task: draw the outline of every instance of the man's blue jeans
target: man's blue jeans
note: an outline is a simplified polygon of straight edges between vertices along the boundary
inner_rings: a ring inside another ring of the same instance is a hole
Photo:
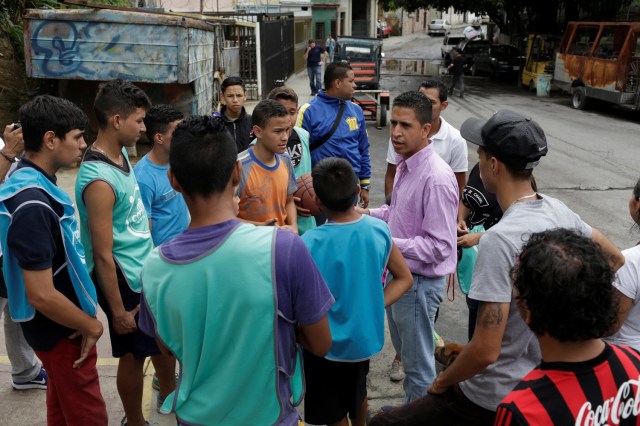
[[[433,331],[436,312],[443,299],[446,283],[445,277],[437,277],[431,278],[419,275],[413,273],[413,286],[396,303],[386,309],[391,338],[394,347],[401,356],[406,378],[403,384],[405,394],[404,402],[408,403],[426,395],[428,388],[436,377],[434,353]]]
[[[322,88],[322,68],[319,64],[318,66],[308,67],[307,68],[308,75],[310,84],[311,94],[317,94]]]

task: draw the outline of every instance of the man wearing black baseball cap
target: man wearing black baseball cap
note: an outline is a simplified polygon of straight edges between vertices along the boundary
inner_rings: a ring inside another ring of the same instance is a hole
[[[498,404],[528,372],[537,366],[541,359],[538,342],[520,315],[512,294],[512,284],[510,272],[523,245],[531,234],[557,228],[567,228],[592,239],[599,244],[616,270],[625,262],[622,254],[604,235],[584,222],[561,201],[535,192],[531,185],[532,170],[548,151],[546,137],[540,126],[529,117],[510,110],[500,110],[485,122],[476,118],[468,118],[459,130],[466,140],[478,146],[480,174],[486,190],[496,193],[497,199],[504,213],[502,219],[481,237],[469,296],[480,303],[475,331],[471,340],[451,366],[437,376],[426,396],[402,407],[381,414],[372,419],[371,426],[395,424],[409,425],[422,424],[427,419],[430,425],[492,425]]]

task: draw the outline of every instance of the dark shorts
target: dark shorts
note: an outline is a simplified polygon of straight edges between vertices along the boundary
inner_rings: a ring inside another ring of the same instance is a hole
[[[366,380],[369,369],[369,360],[357,362],[337,362],[318,357],[305,350],[304,355],[304,369],[306,385],[306,391],[304,401],[304,421],[311,424],[320,425],[335,423],[347,416],[353,420],[358,415],[362,403],[367,395]]]
[[[119,358],[131,352],[135,358],[144,358],[150,356],[158,355],[161,353],[154,338],[148,336],[139,329],[132,333],[124,334],[117,334],[113,328],[113,316],[107,301],[100,288],[94,270],[92,273],[92,278],[96,286],[98,301],[100,305],[107,317],[113,357]],[[141,295],[131,290],[124,277],[119,267],[116,267],[117,271],[119,289],[124,307],[127,311],[130,311],[140,304]],[[139,320],[139,315],[135,315],[136,325]]]

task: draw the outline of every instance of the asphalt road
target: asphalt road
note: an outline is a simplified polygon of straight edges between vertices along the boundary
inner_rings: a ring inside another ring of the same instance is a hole
[[[474,116],[487,120],[497,109],[506,108],[527,113],[540,123],[547,135],[549,152],[535,172],[540,192],[559,198],[593,226],[603,231],[620,248],[630,247],[640,240],[640,233],[633,229],[627,206],[631,190],[640,175],[634,159],[640,152],[636,145],[640,142],[640,113],[632,113],[604,105],[597,105],[586,111],[574,111],[566,94],[540,98],[517,86],[515,79],[492,80],[479,77],[467,77],[465,99],[452,98],[443,116],[458,129],[465,119]],[[45,425],[44,391],[11,392],[10,369],[3,344],[4,336],[0,329],[0,424],[20,425]],[[399,403],[402,396],[402,386],[390,382],[386,373],[394,354],[388,338],[383,352],[372,360],[369,382],[370,411],[375,413],[380,406]],[[384,50],[388,58],[409,58],[437,60],[440,54],[441,37],[432,38],[422,34],[385,39]],[[435,329],[448,341],[465,342],[467,312],[462,293],[455,287],[455,294],[450,290],[441,307],[441,313]],[[119,425],[122,411],[115,387],[116,361],[110,357],[109,342],[105,334],[98,344],[101,385],[110,415],[110,424]],[[386,153],[389,131],[388,126],[379,130],[372,124],[368,127],[373,170],[371,207],[382,205]],[[424,76],[387,74],[382,77],[381,86],[391,92],[392,97],[406,90],[416,90]],[[145,389],[145,411],[152,414],[151,424],[172,424],[172,416],[153,415],[154,395],[148,384]],[[301,95],[301,103],[308,99],[309,90],[305,74],[301,73],[286,82]],[[75,170],[59,172],[59,185],[72,194]],[[469,168],[477,162],[475,147],[469,144]],[[438,70],[437,62],[430,62],[429,70]]]

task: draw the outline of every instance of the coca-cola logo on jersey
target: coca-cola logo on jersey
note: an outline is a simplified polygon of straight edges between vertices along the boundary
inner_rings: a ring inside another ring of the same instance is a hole
[[[576,419],[575,425],[595,426],[618,425],[622,420],[637,417],[640,412],[640,376],[637,380],[631,379],[623,383],[618,390],[616,396],[605,401],[600,405],[593,408],[591,402],[585,402],[582,406]]]

